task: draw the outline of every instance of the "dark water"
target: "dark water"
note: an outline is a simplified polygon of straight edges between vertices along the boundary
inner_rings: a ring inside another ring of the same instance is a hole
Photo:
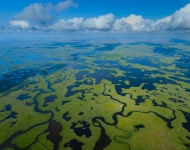
[[[65,65],[66,64],[51,65],[53,64],[45,66],[45,69],[41,70],[40,68],[32,68],[28,67],[24,69],[19,69],[2,74],[2,78],[0,78],[0,93],[3,92],[7,91],[16,86],[19,85],[27,79],[31,79],[37,75],[40,75],[45,76],[49,74],[53,74],[54,72],[59,70],[64,69]]]
[[[155,47],[154,50],[154,52],[162,55],[168,56],[172,56],[176,54],[178,50],[179,49],[173,48],[169,48],[159,47]]]
[[[54,100],[58,98],[56,95],[51,95],[46,97],[45,96],[44,103],[43,107],[47,107],[48,105],[48,103],[56,101]]]
[[[12,109],[12,105],[10,104],[6,104],[8,105],[4,105],[6,106],[1,110],[0,111],[1,112],[11,111]]]
[[[92,134],[90,128],[90,124],[88,122],[84,121],[80,121],[82,120],[78,121],[77,123],[73,123],[71,127],[70,128],[74,130],[75,134],[80,137],[84,135],[87,137],[85,138],[89,138]],[[78,123],[80,126],[81,127],[77,127]]]
[[[12,111],[9,115],[0,121],[0,123],[1,123],[9,119],[13,118],[17,118],[17,115],[18,113],[14,111]]]
[[[170,42],[178,44],[190,45],[190,41],[189,40],[175,39],[171,39]]]
[[[137,96],[137,97],[136,101],[135,99],[136,105],[141,105],[139,104],[145,102],[145,99],[141,96]]]
[[[69,112],[67,112],[63,114],[63,119],[66,121],[70,121],[72,119],[69,115]]]
[[[104,44],[104,46],[95,48],[94,51],[110,51],[114,50],[117,46],[122,45],[119,43],[116,43],[112,44]]]
[[[176,119],[175,111],[167,103],[162,101],[159,105],[154,99],[152,101],[153,106],[161,107],[169,109],[173,112],[171,118],[166,118],[159,114],[153,111],[142,112],[138,111],[131,111],[125,116],[123,114],[124,110],[127,109],[127,104],[106,93],[106,85],[104,85],[104,90],[101,94],[110,98],[111,101],[115,101],[122,105],[121,110],[112,114],[113,123],[107,122],[105,116],[97,116],[87,121],[82,119],[80,120],[74,120],[70,112],[71,110],[67,110],[67,105],[70,105],[75,99],[70,99],[70,97],[80,92],[83,95],[77,98],[77,100],[83,101],[85,97],[85,92],[91,89],[78,90],[74,90],[82,85],[95,86],[93,85],[103,84],[102,80],[106,79],[113,84],[117,93],[122,96],[129,94],[131,99],[134,100],[137,106],[145,103],[149,96],[139,96],[135,99],[133,99],[131,93],[124,93],[121,89],[129,89],[132,87],[138,87],[143,84],[142,89],[150,92],[158,89],[154,83],[161,84],[181,85],[176,81],[180,81],[186,83],[190,83],[190,75],[189,71],[190,65],[188,52],[182,54],[180,49],[169,47],[163,47],[163,44],[147,42],[143,42],[129,43],[132,45],[139,45],[143,44],[152,47],[153,57],[136,57],[123,59],[123,55],[120,59],[129,65],[122,66],[118,60],[107,60],[105,53],[112,51],[117,47],[123,44],[119,43],[109,43],[98,45],[90,44],[79,42],[56,42],[52,44],[48,44],[37,48],[47,49],[50,51],[56,51],[57,48],[69,46],[76,49],[76,51],[68,49],[65,51],[65,58],[54,57],[48,58],[51,55],[47,54],[47,63],[44,59],[37,67],[35,67],[29,63],[27,67],[23,65],[24,66],[0,74],[0,94],[8,91],[28,88],[30,84],[39,84],[35,81],[32,81],[34,77],[39,76],[43,77],[47,83],[49,92],[42,89],[35,85],[33,92],[39,93],[33,98],[28,92],[19,94],[15,99],[22,101],[30,99],[34,102],[27,102],[26,107],[34,106],[34,111],[42,115],[50,114],[50,119],[46,122],[29,127],[26,131],[19,131],[13,134],[8,140],[4,142],[2,147],[8,147],[16,149],[20,149],[17,145],[11,144],[11,141],[18,136],[25,133],[35,127],[40,125],[49,124],[48,129],[44,132],[48,132],[47,139],[53,143],[53,148],[54,150],[71,147],[74,150],[82,150],[84,143],[79,140],[82,135],[89,139],[93,136],[90,128],[95,127],[100,129],[100,134],[98,140],[93,142],[95,143],[94,150],[102,150],[108,146],[112,142],[116,142],[111,139],[100,121],[107,125],[116,127],[118,123],[118,116],[127,117],[128,117],[135,112],[145,113],[153,113],[164,121],[169,129],[173,129],[174,127],[172,123]],[[71,75],[75,74],[76,82],[72,83],[63,90],[67,91],[65,95],[58,96],[51,93],[56,91],[56,89],[52,89],[52,85],[60,83],[63,85],[66,79],[65,77],[59,77],[51,83],[47,77],[58,72],[56,71],[67,72],[68,68],[72,68]],[[50,96],[45,97],[43,107],[51,106],[55,101],[60,100],[65,109],[59,122],[53,120],[56,113],[61,111],[61,106],[54,107],[54,110],[44,111],[40,110],[37,97],[45,93]],[[0,111],[0,113],[9,113],[6,117],[0,121],[0,123],[4,122],[9,119],[16,119],[9,124],[12,128],[17,122],[18,112],[13,110],[13,104],[6,104]],[[63,122],[71,122],[70,130],[75,133],[76,137],[72,137],[70,141],[68,141],[63,145],[59,145],[63,138],[70,135],[61,135],[61,131],[64,130],[64,125],[60,124]],[[134,66],[134,64],[139,64],[148,67],[161,68],[162,66],[167,67],[173,65],[179,68],[181,73],[179,76],[175,74],[177,69],[175,70],[156,70],[152,71],[147,69],[142,70],[142,69]],[[168,101],[180,104],[185,104],[189,100],[177,95],[175,98],[169,98]],[[190,114],[184,111],[182,111],[187,121],[181,124],[190,133]],[[173,64],[168,64],[160,63],[160,61],[163,57],[168,59],[174,56],[178,56],[177,60],[173,60]],[[188,46],[190,41],[173,39],[169,42],[176,43],[182,43]],[[142,124],[134,126],[134,130],[138,132],[147,128]],[[153,76],[152,75],[164,75],[167,73],[174,73],[167,78],[163,77]],[[87,113],[80,110],[77,114],[81,118],[85,116]],[[117,76],[118,72],[113,69],[116,68],[123,72],[123,75]],[[30,60],[38,58],[31,53]],[[183,88],[186,92],[190,92],[190,88]],[[14,51],[10,51],[8,54],[14,55]],[[31,80],[31,82],[24,84],[26,80]],[[90,106],[89,110],[93,110],[94,106]],[[70,53],[66,55],[66,51],[73,51]],[[33,49],[29,45],[26,49]],[[98,93],[91,93],[96,97]],[[13,47],[14,50],[18,49],[20,47]],[[40,133],[36,138],[34,144],[40,135]],[[129,80],[129,85],[124,82]],[[181,77],[185,77],[187,79],[181,79]],[[189,135],[185,137],[189,140]],[[158,55],[162,57],[154,57]],[[186,143],[186,147],[190,146]],[[23,63],[18,62],[18,65]],[[168,93],[172,96],[173,93]],[[31,144],[27,147],[30,148]]]
[[[65,144],[64,145],[65,148],[69,147],[73,149],[71,150],[82,150],[82,145],[83,147],[84,143],[77,141],[79,140],[74,139]]]
[[[22,101],[28,99],[32,97],[27,94],[22,94],[18,96],[17,99]]]
[[[59,143],[62,139],[62,135],[61,137],[60,133],[63,129],[62,125],[60,123],[53,120],[51,121],[50,122],[48,128],[49,134],[47,135],[47,139],[48,139],[54,144],[53,149],[54,150],[58,150],[59,148]]]
[[[136,130],[139,130],[146,127],[143,126],[145,125],[138,125],[134,126],[135,131]]]
[[[182,112],[184,115],[187,122],[183,123],[182,124],[183,127],[190,132],[190,113],[189,113],[182,111]]]

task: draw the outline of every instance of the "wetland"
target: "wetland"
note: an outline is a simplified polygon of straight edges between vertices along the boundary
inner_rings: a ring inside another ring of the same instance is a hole
[[[119,150],[158,150],[162,149],[171,150],[190,150],[190,41],[179,39],[171,39],[157,42],[153,41],[125,40],[62,40],[44,40],[43,41],[33,40],[26,42],[23,40],[15,40],[6,42],[0,41],[0,118],[0,149],[3,150],[59,150],[65,149],[78,150],[117,150],[119,146]]]

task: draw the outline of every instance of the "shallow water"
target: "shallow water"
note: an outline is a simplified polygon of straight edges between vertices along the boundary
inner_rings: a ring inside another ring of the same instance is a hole
[[[190,72],[189,68],[190,48],[188,40],[176,39],[169,39],[163,42],[140,41],[136,40],[131,41],[117,40],[105,40],[58,41],[44,40],[41,44],[37,41],[25,42],[21,41],[15,42],[11,45],[8,41],[2,45],[0,53],[1,58],[0,85],[0,149],[12,148],[21,149],[61,149],[68,148],[76,150],[85,149],[117,149],[119,146],[121,150],[134,149],[145,149],[148,145],[152,150],[163,149],[171,149],[173,148],[183,150],[190,148],[190,132],[189,128],[190,124]],[[156,136],[157,140],[153,140]]]

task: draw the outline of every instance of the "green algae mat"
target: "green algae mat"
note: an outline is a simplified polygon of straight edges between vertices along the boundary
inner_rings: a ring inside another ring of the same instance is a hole
[[[181,150],[190,150],[190,42],[184,40],[174,39],[161,42],[135,42],[123,41],[119,42],[111,41],[42,41],[44,42],[37,41],[27,42],[21,41],[1,42],[0,57],[1,55],[0,66],[0,150],[60,150],[64,149],[73,150]]]

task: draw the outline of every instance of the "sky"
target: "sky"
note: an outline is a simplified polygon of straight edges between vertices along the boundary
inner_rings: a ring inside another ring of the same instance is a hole
[[[119,33],[132,32],[190,32],[190,0],[96,0],[92,1],[86,0],[56,0],[52,1],[48,0],[18,0],[14,3],[13,0],[0,0],[0,32],[16,32],[20,31],[29,32],[34,32],[38,31],[43,32],[62,32],[66,31],[73,32],[115,32]]]

